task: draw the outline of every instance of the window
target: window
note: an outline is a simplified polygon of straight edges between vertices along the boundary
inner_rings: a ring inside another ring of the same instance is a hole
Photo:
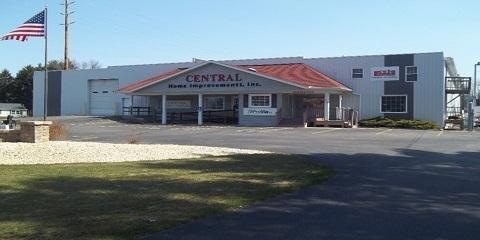
[[[352,79],[359,79],[363,78],[363,68],[353,68],[352,71]]]
[[[389,95],[387,96],[382,96],[381,101],[381,112],[384,113],[406,113],[407,111],[407,96],[405,95]]]
[[[222,96],[208,96],[210,97],[205,97],[205,105],[206,105],[205,109],[208,110],[224,110],[225,108],[225,98]]]
[[[418,77],[417,71],[417,67],[415,66],[407,66],[406,69],[406,82],[416,82],[417,80],[417,75]]]
[[[249,97],[250,97],[249,102],[249,107],[264,107],[268,108],[271,107],[271,94],[250,94]]]

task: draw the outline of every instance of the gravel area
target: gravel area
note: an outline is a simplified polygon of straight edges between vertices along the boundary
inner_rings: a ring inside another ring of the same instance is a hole
[[[139,161],[191,158],[198,158],[206,155],[215,156],[222,156],[234,154],[257,154],[268,153],[263,151],[235,149],[231,148],[174,145],[154,144],[121,144],[105,143],[83,142],[74,142],[61,141],[53,142],[32,144],[26,143],[0,143],[0,165],[37,164],[71,163],[92,162],[116,162]]]

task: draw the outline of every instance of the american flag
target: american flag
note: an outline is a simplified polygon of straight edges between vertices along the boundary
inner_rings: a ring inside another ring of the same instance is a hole
[[[45,35],[45,10],[44,10],[31,18],[23,24],[7,34],[0,39],[3,40],[11,40],[26,41],[28,37],[44,37]]]

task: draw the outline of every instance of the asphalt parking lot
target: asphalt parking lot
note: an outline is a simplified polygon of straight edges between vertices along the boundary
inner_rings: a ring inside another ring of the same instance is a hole
[[[165,143],[248,148],[298,154],[335,153],[355,154],[360,153],[383,153],[393,154],[399,149],[406,149],[431,150],[443,152],[470,151],[475,151],[479,150],[480,131],[471,132],[463,131],[413,130],[391,129],[364,129],[306,128],[276,127],[244,127],[213,125],[214,126],[175,125],[141,124],[127,124],[109,119],[95,118],[74,118],[64,121],[70,128],[69,141],[87,141],[125,143],[131,138],[135,138],[141,143]]]
[[[480,232],[480,132],[452,131],[430,131],[386,129],[277,128],[255,128],[224,126],[165,126],[150,124],[126,124],[107,119],[76,118],[65,121],[70,128],[70,140],[126,143],[133,136],[141,143],[163,143],[234,147],[264,150],[293,154],[306,154],[318,162],[334,167],[337,173],[334,178],[323,184],[290,195],[272,199],[232,213],[207,218],[153,235],[149,239],[369,239],[479,239]]]

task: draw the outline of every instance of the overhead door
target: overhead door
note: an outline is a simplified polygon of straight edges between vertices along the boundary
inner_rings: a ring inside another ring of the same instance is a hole
[[[90,115],[97,116],[109,116],[116,115],[117,111],[116,95],[119,85],[118,80],[114,79],[101,79],[97,80],[89,80],[89,103]]]

